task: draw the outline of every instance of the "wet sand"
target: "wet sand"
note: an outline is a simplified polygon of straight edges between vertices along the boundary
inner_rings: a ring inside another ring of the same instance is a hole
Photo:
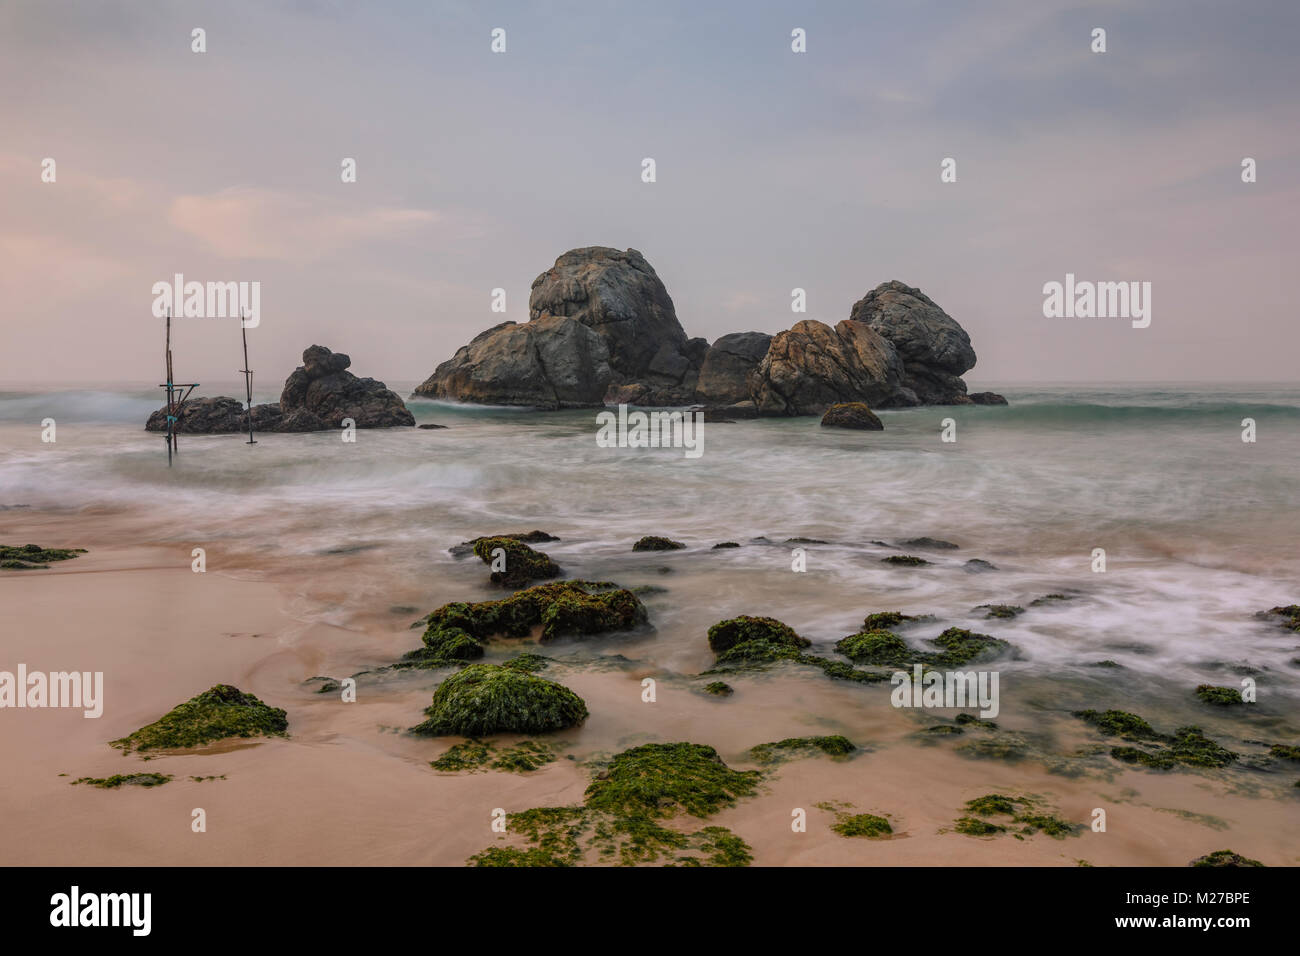
[[[0,515],[1,540],[90,549],[90,553],[43,571],[0,573],[5,669],[104,671],[105,705],[101,719],[85,719],[79,710],[6,710],[0,745],[0,861],[9,864],[311,864],[457,865],[497,840],[490,827],[492,811],[579,803],[591,773],[581,762],[645,742],[687,740],[716,747],[733,768],[752,768],[744,751],[758,743],[809,734],[843,733],[865,750],[849,761],[809,758],[783,763],[757,794],[707,821],[729,827],[752,846],[756,865],[1130,865],[1184,865],[1194,857],[1226,847],[1274,866],[1300,863],[1296,774],[1261,774],[1249,787],[1226,775],[1129,771],[1103,757],[1078,762],[1076,777],[1053,773],[1032,757],[1016,764],[963,757],[956,747],[981,732],[935,742],[918,732],[955,712],[912,713],[888,706],[889,687],[846,684],[800,670],[727,678],[737,693],[726,700],[701,694],[692,676],[710,662],[701,624],[723,616],[715,606],[679,608],[671,595],[646,598],[658,630],[644,636],[543,649],[555,657],[621,654],[631,661],[613,667],[558,663],[546,671],[584,697],[592,714],[583,726],[551,736],[563,756],[534,773],[437,773],[428,764],[459,738],[421,739],[402,732],[418,720],[443,672],[373,672],[419,643],[410,621],[447,599],[481,597],[482,565],[441,563],[426,582],[391,581],[383,561],[364,552],[279,565],[209,546],[207,573],[192,573],[188,544],[118,545],[139,518],[109,513],[10,512]],[[231,683],[288,712],[290,738],[219,744],[200,752],[143,758],[123,755],[107,745],[216,683]],[[965,800],[993,792],[1032,795],[1044,810],[1087,825],[1096,806],[1107,811],[1107,831],[1056,840],[1044,835],[973,838],[949,831]],[[1067,755],[1092,739],[1074,722],[1004,703],[999,725]],[[891,839],[847,839],[829,830],[835,814],[815,806],[826,801],[889,817],[895,832]],[[108,790],[69,785],[75,778],[144,771],[175,774],[164,787]],[[302,683],[315,675],[341,677],[361,672],[353,705]],[[792,809],[807,810],[807,833],[791,832]],[[657,680],[657,701],[642,702],[642,678]],[[191,811],[206,810],[207,832],[191,832]],[[702,822],[680,817],[673,825],[695,828]],[[225,776],[195,783],[190,776]]]

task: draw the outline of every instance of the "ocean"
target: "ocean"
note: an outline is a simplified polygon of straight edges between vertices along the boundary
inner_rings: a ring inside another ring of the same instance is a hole
[[[418,420],[447,428],[360,431],[352,444],[331,433],[263,435],[250,447],[243,436],[181,436],[179,457],[169,470],[161,436],[144,433],[141,423],[158,402],[156,387],[0,392],[0,505],[113,514],[141,542],[219,545],[239,563],[267,569],[366,554],[368,567],[382,567],[383,594],[372,580],[317,611],[338,622],[369,604],[428,603],[487,594],[477,561],[455,561],[445,549],[480,534],[541,528],[562,538],[548,549],[569,575],[668,587],[656,624],[660,633],[689,628],[655,649],[669,667],[708,662],[699,654],[705,622],[738,613],[771,614],[821,644],[854,632],[866,611],[894,608],[972,627],[987,603],[1022,605],[1051,592],[1073,597],[996,624],[996,633],[1018,646],[1024,667],[1059,673],[1111,659],[1134,673],[1182,684],[1226,681],[1234,668],[1260,668],[1288,695],[1300,690],[1296,639],[1253,618],[1257,611],[1300,600],[1300,387],[1162,386],[1005,386],[1009,407],[932,407],[881,412],[883,433],[822,429],[815,418],[707,423],[702,457],[689,459],[678,449],[599,448],[594,411],[540,412],[409,402]],[[668,535],[689,545],[684,552],[633,555],[630,544],[644,534]],[[907,570],[880,561],[899,552],[924,556],[932,566]],[[956,543],[958,549],[933,551],[897,544],[923,535]],[[805,571],[795,571],[792,538],[804,538]],[[56,443],[40,441],[44,418],[57,422]],[[1243,419],[1254,419],[1256,442],[1242,442]],[[977,574],[965,563],[976,557],[998,569]],[[1105,549],[1105,571],[1094,571],[1094,549]],[[955,423],[955,441],[942,441],[945,418]],[[714,551],[725,540],[743,547]]]

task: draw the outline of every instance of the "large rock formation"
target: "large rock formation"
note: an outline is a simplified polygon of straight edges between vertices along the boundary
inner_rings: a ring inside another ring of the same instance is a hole
[[[861,402],[878,408],[897,403],[904,366],[892,344],[868,326],[858,322],[842,321],[834,329],[818,321],[804,320],[774,337],[767,353],[750,378],[751,395],[759,413],[765,415],[796,415],[819,414],[835,403]]]
[[[725,406],[751,401],[749,378],[767,353],[773,336],[760,332],[741,332],[726,334],[714,342],[705,354],[697,380],[696,401],[709,406]]]
[[[314,344],[303,353],[303,363],[286,380],[279,403],[254,405],[251,409],[253,432],[298,432],[340,428],[344,419],[352,419],[356,428],[370,428],[414,425],[414,417],[400,397],[374,378],[360,378],[346,370],[352,362],[348,356]],[[193,399],[186,402],[177,418],[175,430],[181,433],[228,433],[247,431],[248,417],[241,400],[220,396]],[[163,408],[152,413],[146,424],[147,431],[165,431],[167,410]]]
[[[313,345],[303,352],[303,365],[290,374],[281,393],[280,408],[284,417],[280,430],[290,431],[315,430],[319,428],[339,428],[344,419],[352,419],[357,428],[368,428],[415,425],[414,417],[402,400],[383,383],[372,378],[360,378],[346,370],[351,364],[350,356],[334,352],[323,346]]]
[[[704,405],[733,416],[820,414],[835,403],[860,402],[879,408],[932,404],[995,404],[1006,401],[990,392],[968,397],[961,377],[977,360],[965,330],[922,292],[897,281],[883,283],[854,305],[849,319],[833,327],[808,319],[775,336],[754,332],[725,334],[710,347],[704,339],[686,337],[664,285],[639,251],[587,246],[564,254],[532,283],[529,323],[508,322],[485,331],[440,365],[414,394],[455,401],[557,408],[623,403],[651,406]]]
[[[248,424],[243,402],[235,398],[221,396],[192,398],[183,405],[174,430],[181,433],[213,434],[243,432],[248,430]],[[254,431],[268,431],[277,429],[281,419],[279,404],[265,404],[252,406]],[[146,430],[159,432],[166,431],[166,407],[151,413],[146,424]]]
[[[904,371],[902,386],[913,395],[904,394],[899,404],[965,404],[966,385],[958,376],[976,365],[976,355],[965,330],[925,294],[895,279],[878,286],[853,306],[849,320],[866,324],[890,341],[902,359]]]
[[[645,258],[638,251],[588,246],[566,252],[531,284],[528,324],[505,323],[485,331],[441,365],[415,391],[416,395],[483,404],[533,405],[549,408],[602,405],[607,400],[664,405],[693,403],[696,380],[708,343],[702,339],[687,339],[666,289]]]
[[[439,365],[432,376],[415,390],[415,394],[434,398],[493,405],[519,405],[549,408],[600,406],[613,378],[605,339],[588,327],[572,318],[547,316],[525,324],[506,322],[480,333],[449,360]]]

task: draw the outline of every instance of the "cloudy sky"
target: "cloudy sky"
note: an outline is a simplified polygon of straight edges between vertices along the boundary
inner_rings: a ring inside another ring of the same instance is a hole
[[[689,335],[781,330],[803,317],[837,323],[869,288],[894,277],[924,290],[969,330],[980,360],[967,381],[1295,380],[1300,340],[1293,291],[1300,212],[1300,7],[1293,0],[1224,2],[687,2],[458,2],[4,0],[0,17],[0,382],[161,380],[162,326],[151,312],[153,283],[172,278],[261,282],[262,322],[249,339],[262,381],[279,381],[313,342],[351,353],[356,373],[397,381],[422,379],[474,333],[504,318],[489,311],[493,287],[507,289],[507,318],[525,322],[530,282],[568,248],[597,244],[641,249],[665,282]],[[1070,272],[1082,279],[1152,282],[1152,325],[1135,330],[1123,319],[1044,319],[1042,286]],[[177,375],[231,395],[241,382],[237,322],[192,319],[176,324]],[[790,313],[792,288],[807,289],[808,315]],[[957,159],[957,183],[940,183],[942,158]],[[342,158],[357,159],[358,182],[340,182]],[[1258,182],[1241,182],[1242,157],[1258,161]],[[1107,30],[1107,53],[1089,51],[1094,27]],[[657,183],[641,182],[642,158],[656,159]],[[193,28],[206,30],[207,53],[190,52]],[[807,53],[790,51],[792,29],[807,31]],[[505,29],[507,53],[492,54],[490,32]],[[57,182],[41,183],[43,158],[57,161]]]

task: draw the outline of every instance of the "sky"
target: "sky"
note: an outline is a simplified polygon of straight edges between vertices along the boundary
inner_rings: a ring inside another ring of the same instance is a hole
[[[259,281],[262,319],[248,337],[261,382],[283,379],[315,342],[352,355],[352,371],[391,381],[420,381],[479,331],[505,319],[526,321],[530,282],[567,249],[596,244],[641,250],[665,283],[687,334],[714,339],[730,331],[779,332],[805,317],[836,324],[867,291],[892,278],[920,288],[968,330],[979,359],[967,382],[1295,381],[1300,341],[1292,286],[1300,225],[1300,5],[1293,1],[1036,2],[444,2],[3,0],[0,28],[0,383],[163,381],[163,322],[153,315],[153,284],[181,273],[190,281]],[[178,379],[204,382],[203,394],[242,394],[238,321],[176,319],[173,345]],[[1081,280],[1151,282],[1151,325],[1137,330],[1124,318],[1044,318],[1044,285],[1070,273]],[[791,289],[806,289],[807,314],[791,313]],[[941,160],[956,160],[956,182],[940,182]],[[356,159],[357,182],[341,182],[343,158]],[[1257,182],[1242,183],[1242,158],[1256,160]],[[493,289],[506,289],[506,314],[491,312]],[[1106,30],[1106,53],[1092,53],[1093,29]],[[191,51],[193,29],[205,30],[206,53]],[[493,29],[505,30],[506,52],[491,52]],[[656,160],[656,182],[641,181],[645,157]],[[806,31],[806,53],[791,51],[794,29]],[[43,159],[55,159],[56,181],[42,182]]]

